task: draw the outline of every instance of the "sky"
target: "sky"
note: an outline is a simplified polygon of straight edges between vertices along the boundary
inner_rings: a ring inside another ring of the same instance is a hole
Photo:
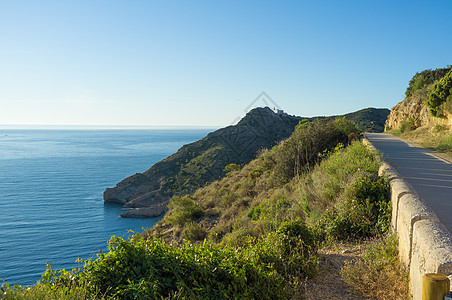
[[[48,125],[122,125],[220,127],[233,124],[253,106],[275,106],[291,114],[305,117],[343,114],[368,107],[391,108],[403,99],[409,81],[416,72],[445,67],[452,64],[451,12],[452,1],[381,0],[329,1],[235,1],[169,1],[107,0],[49,1],[1,0],[0,5],[0,126],[19,124]]]

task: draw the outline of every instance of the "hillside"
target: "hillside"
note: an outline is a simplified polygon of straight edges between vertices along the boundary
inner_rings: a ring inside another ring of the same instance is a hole
[[[452,67],[432,70],[425,70],[414,75],[410,82],[405,94],[405,99],[392,108],[391,112],[385,124],[385,131],[393,134],[400,135],[405,138],[422,146],[430,148],[445,153],[446,156],[451,157],[452,149],[452,83]]]
[[[104,194],[104,201],[123,205],[132,209],[122,214],[123,217],[151,217],[160,215],[164,213],[171,197],[175,195],[182,195],[190,193],[212,181],[222,178],[226,174],[225,167],[230,164],[244,165],[256,157],[259,151],[263,149],[269,149],[292,134],[296,125],[302,120],[324,119],[328,117],[303,118],[274,112],[268,108],[257,108],[252,110],[236,125],[223,128],[208,134],[205,138],[198,141],[184,146],[174,154],[154,165],[144,173],[138,173],[125,179],[112,188],[107,188]],[[390,110],[369,108],[341,116],[332,116],[333,119],[345,117],[356,122],[362,130],[375,131],[382,131],[383,124]]]
[[[358,130],[353,123],[345,119],[328,120],[320,119],[297,127],[291,137],[270,150],[264,152],[242,168],[230,171],[225,178],[207,185],[194,193],[181,197],[174,197],[169,206],[170,210],[165,216],[164,221],[159,223],[151,232],[172,242],[185,240],[198,241],[208,237],[215,242],[226,241],[233,244],[240,243],[243,237],[250,235],[256,237],[273,230],[286,220],[299,217],[315,222],[318,216],[334,204],[334,195],[341,189],[335,190],[351,179],[347,172],[354,173],[358,170],[377,172],[379,162],[369,153],[362,152],[361,162],[354,162],[349,171],[344,165],[342,170],[334,170],[335,176],[333,185],[331,174],[313,175],[324,178],[316,178],[315,186],[309,176],[300,177],[316,165],[331,152],[337,150],[339,155],[341,147],[349,144],[349,134],[354,133]],[[336,185],[330,195],[321,195],[321,191],[332,186]],[[360,152],[358,145],[350,148]],[[305,199],[306,203],[300,203],[300,198]],[[345,182],[337,182],[339,178]]]
[[[343,117],[356,123],[357,127],[366,132],[383,132],[385,127],[384,126],[390,111],[389,109],[366,108],[355,112],[343,115]]]

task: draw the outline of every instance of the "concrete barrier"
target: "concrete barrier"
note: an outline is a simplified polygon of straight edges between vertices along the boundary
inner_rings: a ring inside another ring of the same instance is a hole
[[[392,207],[392,216],[391,225],[394,231],[397,232],[399,209],[400,204],[399,203],[401,198],[406,195],[413,195],[412,188],[407,184],[405,180],[401,179],[400,177],[396,177],[394,180],[390,180],[389,183],[391,188],[390,191]]]
[[[401,262],[408,268],[410,279],[410,289],[414,300],[422,299],[422,279],[425,274],[430,273],[435,273],[444,275],[452,279],[452,237],[448,230],[440,223],[436,215],[423,200],[419,197],[415,191],[400,175],[392,166],[384,161],[379,171],[379,176],[388,176],[391,190],[392,212],[391,227],[398,237],[399,243],[399,254]],[[366,139],[362,142],[368,145],[372,150],[376,148]]]
[[[439,223],[439,221],[436,215],[419,197],[413,194],[403,194],[399,199],[399,208],[396,227],[399,240],[399,253],[401,260],[405,266],[410,266],[411,263],[414,226],[418,221],[425,220],[433,220]]]
[[[412,256],[409,270],[412,293],[415,299],[421,299],[422,291],[422,277],[428,273],[432,273],[441,274],[451,278],[452,274],[452,239],[446,228],[436,220],[430,219],[420,220],[414,223],[412,242]]]

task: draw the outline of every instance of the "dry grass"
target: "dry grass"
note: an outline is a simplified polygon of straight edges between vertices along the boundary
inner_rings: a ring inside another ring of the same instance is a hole
[[[421,127],[416,129],[412,131],[408,131],[402,134],[400,134],[394,131],[390,131],[389,133],[397,135],[403,139],[417,146],[431,149],[431,150],[435,151],[435,155],[444,159],[452,163],[452,131],[447,127],[442,126],[438,126],[435,128]]]
[[[341,269],[348,263],[361,258],[364,252],[365,242],[349,242],[347,243],[339,243],[323,247],[319,251],[319,257],[320,261],[318,275],[311,279],[308,279],[302,284],[300,289],[304,299],[312,300],[317,299],[338,299],[342,300],[363,299],[371,299],[358,293],[357,294],[349,284],[344,281],[341,275]]]
[[[407,299],[409,294],[408,289],[408,273],[403,267],[398,258],[397,239],[394,235],[387,235],[386,237],[372,241],[367,245],[362,257],[345,263],[341,271],[343,280],[353,287],[356,292],[363,295],[369,295],[374,299],[392,300]]]
[[[408,288],[407,273],[402,267],[398,259],[397,246],[395,236],[389,235],[385,238],[369,241],[355,241],[330,243],[319,250],[319,270],[317,276],[311,279],[307,279],[300,287],[300,298],[307,299],[339,299],[343,300],[366,299],[386,299],[391,300],[408,299]]]

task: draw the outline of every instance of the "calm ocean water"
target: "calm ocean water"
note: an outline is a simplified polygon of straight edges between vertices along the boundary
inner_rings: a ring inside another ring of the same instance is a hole
[[[210,130],[203,129],[177,130],[173,129],[107,130],[0,130],[0,284],[4,281],[11,284],[34,285],[45,270],[45,264],[50,263],[54,269],[71,269],[77,267],[76,258],[96,258],[96,252],[107,251],[107,242],[112,235],[128,237],[128,229],[139,233],[143,228],[152,227],[159,219],[124,219],[119,217],[123,207],[103,203],[103,192],[106,187],[111,187],[124,178],[147,169],[154,163],[173,153],[183,145],[197,140],[205,136]]]

